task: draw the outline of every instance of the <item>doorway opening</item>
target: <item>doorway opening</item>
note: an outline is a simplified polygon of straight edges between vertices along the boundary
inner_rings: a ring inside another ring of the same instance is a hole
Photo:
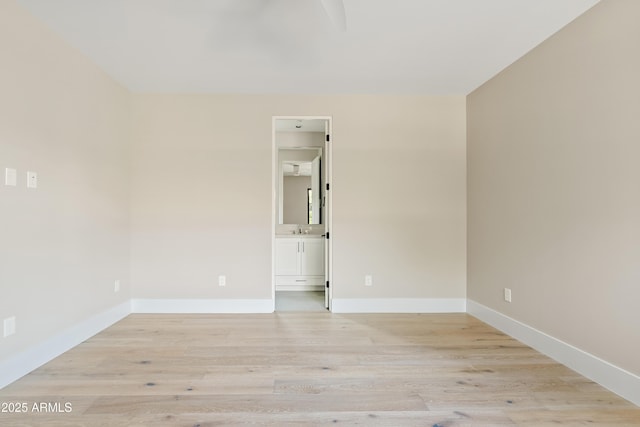
[[[332,120],[330,116],[274,116],[272,120],[272,295],[274,311],[331,311],[332,290],[331,281],[331,175],[331,136]]]

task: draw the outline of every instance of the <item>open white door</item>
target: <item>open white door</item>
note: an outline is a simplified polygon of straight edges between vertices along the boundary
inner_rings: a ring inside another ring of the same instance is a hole
[[[284,172],[283,163],[279,149],[283,147],[284,151],[309,150],[314,149],[316,152],[301,160],[307,163],[312,158],[312,180],[311,184],[312,192],[312,206],[310,212],[314,223],[312,227],[307,227],[315,233],[322,229],[324,233],[324,242],[316,238],[312,241],[317,244],[312,248],[310,242],[306,243],[309,250],[316,248],[312,258],[317,259],[316,266],[321,269],[314,268],[311,276],[319,277],[324,272],[325,284],[324,301],[326,309],[331,310],[333,292],[332,273],[332,241],[331,200],[330,183],[332,174],[331,165],[332,160],[331,139],[332,120],[330,116],[273,116],[272,121],[272,275],[271,281],[273,309],[276,310],[276,292],[277,272],[282,269],[281,261],[276,255],[277,238],[277,234],[290,234],[290,224],[284,224],[283,181]],[[309,125],[307,132],[314,132],[315,136],[324,129],[325,138],[324,151],[320,152],[321,141],[314,138],[312,146],[308,146],[307,141],[299,146],[291,146],[285,143],[280,147],[276,139],[278,128],[285,132],[290,131],[289,126],[297,126],[302,122],[304,126]],[[320,262],[321,254],[324,254],[324,260]]]
[[[322,201],[323,205],[323,212],[322,219],[325,226],[325,307],[331,312],[331,306],[333,286],[331,274],[331,248],[332,244],[331,227],[331,189],[330,180],[332,176],[331,171],[332,158],[331,155],[331,118],[325,121],[325,148],[324,153],[325,165],[325,185],[322,189],[323,197]]]

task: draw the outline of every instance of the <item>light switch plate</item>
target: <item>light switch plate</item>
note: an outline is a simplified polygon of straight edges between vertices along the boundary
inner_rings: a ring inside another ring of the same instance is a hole
[[[33,188],[33,189],[37,188],[38,182],[37,172],[29,171],[27,173],[27,188]]]
[[[16,186],[17,184],[17,173],[16,169],[10,168],[6,168],[5,171],[5,185],[10,186]]]
[[[224,275],[220,275],[218,278],[218,285],[222,287],[222,286],[226,286],[226,276]]]
[[[15,332],[15,328],[16,320],[15,316],[11,316],[13,317],[5,318],[4,321],[4,337],[7,337],[14,334]]]

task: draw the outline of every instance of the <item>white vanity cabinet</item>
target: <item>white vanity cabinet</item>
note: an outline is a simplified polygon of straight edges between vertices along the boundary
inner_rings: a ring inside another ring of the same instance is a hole
[[[276,246],[275,250],[276,258],[275,272],[276,278],[276,290],[322,290],[324,287],[324,238],[320,236],[310,236],[288,237],[276,237],[275,242]]]

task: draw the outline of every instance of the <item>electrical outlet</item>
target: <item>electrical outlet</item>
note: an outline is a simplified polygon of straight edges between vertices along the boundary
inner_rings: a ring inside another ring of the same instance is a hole
[[[116,293],[120,291],[120,280],[115,280],[114,283],[114,292]]]
[[[38,178],[37,173],[32,171],[28,171],[27,174],[27,188],[31,188],[33,189],[37,188],[38,184]]]
[[[507,302],[512,302],[512,296],[511,289],[509,288],[504,288],[504,300]]]
[[[15,316],[13,316],[8,318],[4,319],[4,337],[7,337],[11,335],[15,334],[16,328],[16,320]]]
[[[224,275],[219,275],[218,280],[218,285],[222,287],[222,286],[226,286],[226,276]]]
[[[365,286],[372,286],[373,284],[372,276],[370,275],[365,275]]]

